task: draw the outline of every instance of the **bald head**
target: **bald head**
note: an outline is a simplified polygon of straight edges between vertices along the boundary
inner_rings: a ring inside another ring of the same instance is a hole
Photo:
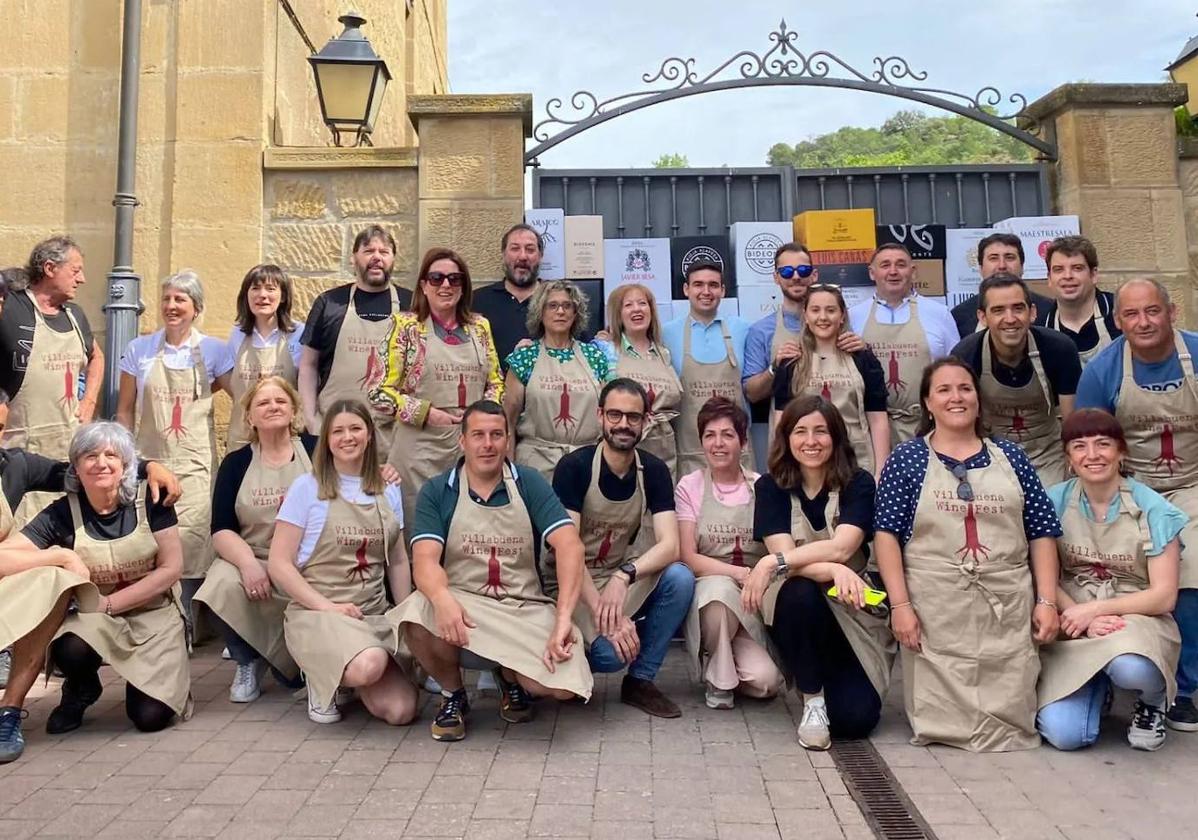
[[[1174,336],[1173,323],[1176,311],[1169,299],[1168,290],[1157,280],[1145,277],[1132,279],[1121,284],[1116,295],[1115,312],[1116,323],[1124,335],[1134,357],[1143,362],[1152,363],[1163,361],[1174,351]]]
[[[1169,291],[1162,283],[1154,278],[1145,276],[1128,279],[1119,285],[1115,296],[1117,308],[1124,295],[1125,290],[1148,287],[1155,290],[1160,303],[1167,307],[1171,305]]]

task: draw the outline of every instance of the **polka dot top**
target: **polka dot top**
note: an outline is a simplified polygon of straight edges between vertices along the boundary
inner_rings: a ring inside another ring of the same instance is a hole
[[[537,340],[530,345],[512,352],[506,360],[508,369],[515,373],[521,384],[527,385],[541,348],[541,342]],[[576,341],[574,346],[579,348],[583,357],[601,384],[606,382],[611,377],[608,356],[602,348],[593,343]],[[545,351],[552,357],[562,362],[569,362],[573,357],[574,353],[572,348],[559,349],[546,347]]]
[[[877,489],[875,517],[875,530],[892,533],[904,546],[911,536],[920,492],[927,471],[930,448],[922,437],[901,444],[893,450],[883,469]],[[1002,450],[1010,461],[1024,494],[1023,525],[1027,541],[1045,537],[1059,537],[1062,532],[1056,512],[1033,466],[1020,446],[1006,439],[992,438],[988,441]],[[983,449],[963,462],[968,469],[978,469],[988,466],[991,460],[987,448]],[[951,470],[958,461],[936,452],[944,466]]]

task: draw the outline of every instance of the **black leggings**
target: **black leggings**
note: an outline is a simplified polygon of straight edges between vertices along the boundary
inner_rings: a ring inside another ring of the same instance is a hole
[[[823,590],[829,585],[796,576],[784,583],[779,591],[773,624],[768,631],[782,658],[784,666],[800,691],[807,694],[824,692],[830,732],[834,737],[850,739],[867,737],[880,720],[881,700],[838,624]]]
[[[103,661],[99,654],[77,635],[68,633],[55,640],[51,647],[50,655],[53,662],[62,672],[67,680],[74,682],[87,682],[98,679],[98,673]],[[166,728],[174,718],[174,711],[166,704],[146,694],[131,684],[126,683],[125,707],[127,716],[137,729],[144,732],[156,732]]]

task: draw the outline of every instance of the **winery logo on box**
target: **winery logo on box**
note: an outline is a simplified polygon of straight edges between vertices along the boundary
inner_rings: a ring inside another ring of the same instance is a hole
[[[550,226],[557,228],[557,220],[544,217],[534,218],[527,223],[535,229],[542,239],[543,244],[554,243],[558,240],[557,234],[550,232]]]
[[[774,270],[774,260],[778,249],[783,243],[779,236],[767,232],[758,234],[749,239],[745,249],[745,259],[749,266],[757,273],[764,275],[772,275]]]
[[[625,272],[646,272],[651,270],[651,261],[649,253],[643,249],[639,248],[633,248],[627,253],[625,264]]]
[[[889,225],[889,231],[896,241],[905,245],[908,236],[915,247],[913,250],[931,251],[935,245],[931,231],[927,230],[925,225]]]
[[[707,262],[715,264],[722,273],[724,269],[724,259],[717,250],[707,245],[698,245],[687,250],[681,259],[681,268],[684,278],[689,267],[696,262]]]

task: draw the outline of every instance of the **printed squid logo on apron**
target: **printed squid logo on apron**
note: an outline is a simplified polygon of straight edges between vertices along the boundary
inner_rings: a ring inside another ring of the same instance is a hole
[[[451,399],[456,399],[456,407],[462,411],[472,402],[469,398],[470,390],[481,392],[485,387],[485,377],[481,368],[481,362],[471,364],[441,360],[440,355],[429,367],[434,382],[449,385],[452,393]]]
[[[1005,515],[1008,509],[1006,496],[1001,493],[991,493],[977,494],[971,501],[961,501],[954,491],[936,490],[934,493],[937,511],[953,514],[962,514],[963,542],[953,553],[964,562],[975,564],[990,559],[991,547],[981,542],[977,518],[978,513]]]
[[[168,439],[173,437],[176,442],[190,435],[190,430],[183,421],[184,409],[189,406],[195,401],[197,396],[196,389],[186,390],[177,390],[170,387],[153,384],[147,384],[151,400],[158,405],[169,406],[169,420],[163,431],[163,436]]]
[[[903,379],[901,373],[901,360],[905,358],[919,358],[922,354],[919,346],[913,343],[897,343],[882,345],[871,345],[871,349],[877,354],[885,356],[887,367],[885,383],[887,390],[892,392],[896,397],[908,387],[910,383]]]
[[[1117,576],[1127,578],[1135,577],[1137,558],[1134,554],[1105,552],[1096,546],[1065,541],[1064,538],[1058,538],[1058,546],[1062,561],[1063,570],[1071,574],[1089,575],[1099,581],[1108,581]]]
[[[552,391],[559,391],[559,409],[552,422],[554,426],[571,432],[577,427],[579,418],[571,413],[571,394],[580,392],[584,390],[594,390],[594,384],[587,380],[564,377],[558,374],[545,374],[541,380],[542,387]]]
[[[1170,417],[1153,416],[1140,418],[1149,431],[1156,432],[1159,447],[1157,456],[1151,460],[1152,465],[1157,468],[1168,472],[1169,477],[1175,475],[1177,470],[1184,468],[1185,460],[1176,452],[1175,437],[1176,424],[1184,424],[1192,427],[1195,418],[1188,416],[1174,416]]]
[[[511,597],[504,575],[504,562],[512,563],[517,562],[524,546],[525,540],[520,536],[497,536],[496,534],[471,531],[462,531],[459,550],[462,557],[478,561],[485,560],[486,577],[475,593],[498,600]]]
[[[752,528],[735,524],[721,523],[705,523],[702,527],[702,536],[715,546],[728,547],[728,561],[732,566],[745,567],[745,546],[752,541]]]
[[[623,542],[625,536],[631,532],[632,528],[630,524],[623,520],[611,520],[598,517],[591,517],[583,521],[584,541],[589,542],[596,538],[601,536],[596,554],[586,565],[592,568],[604,568],[609,562],[609,557],[614,545]]]
[[[385,536],[382,527],[370,527],[337,525],[333,527],[336,544],[347,550],[353,549],[354,564],[346,574],[346,579],[358,581],[363,588],[371,578],[371,565],[370,548],[381,546]]]
[[[383,374],[383,365],[378,353],[378,344],[367,339],[355,336],[350,338],[347,344],[347,348],[352,354],[364,356],[363,376],[356,381],[363,390],[370,391],[380,384]]]
[[[62,369],[63,373],[64,386],[63,393],[57,401],[59,405],[64,407],[68,411],[73,412],[77,401],[77,392],[78,384],[77,373],[72,369],[71,360],[74,354],[58,353],[50,353],[43,356],[47,369],[51,371]]]
[[[1029,415],[1033,415],[1043,407],[1039,401],[1030,403],[1010,406],[1009,423],[1005,432],[1005,436],[1020,443],[1024,441],[1029,431],[1027,420]]]

